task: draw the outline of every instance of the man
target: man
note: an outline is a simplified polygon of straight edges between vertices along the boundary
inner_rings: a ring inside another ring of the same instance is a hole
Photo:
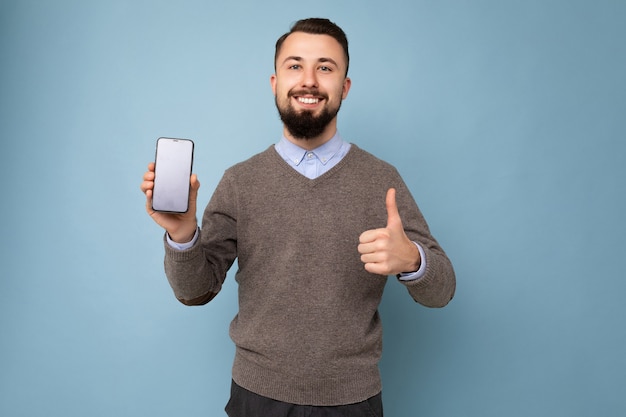
[[[230,326],[230,334],[236,346],[231,397],[226,409],[229,416],[382,416],[381,384],[378,366],[382,348],[382,332],[378,309],[388,275],[395,275],[417,302],[430,307],[443,307],[452,299],[456,279],[450,261],[431,234],[413,198],[395,168],[342,139],[337,131],[337,114],[350,89],[348,41],[343,31],[327,19],[306,19],[297,22],[276,44],[275,74],[269,79],[284,129],[282,138],[277,144],[226,171],[205,210],[200,230],[196,218],[196,198],[200,182],[192,174],[189,212],[181,215],[161,214],[150,209],[155,165],[150,164],[141,187],[147,198],[147,212],[166,230],[165,271],[176,296],[183,304],[198,305],[207,303],[218,293],[232,263],[238,258],[239,311]]]

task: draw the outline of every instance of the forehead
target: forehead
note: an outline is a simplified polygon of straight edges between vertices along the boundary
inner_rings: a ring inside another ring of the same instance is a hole
[[[312,60],[316,61],[322,58],[331,58],[345,69],[346,63],[345,55],[342,47],[339,42],[329,35],[321,34],[312,34],[301,32],[294,32],[286,38],[281,48],[277,57],[277,63],[279,64],[287,58],[292,57],[298,57],[307,60]]]

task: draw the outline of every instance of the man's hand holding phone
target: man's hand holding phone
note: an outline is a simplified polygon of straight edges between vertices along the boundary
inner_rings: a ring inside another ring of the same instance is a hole
[[[196,207],[197,195],[200,184],[195,173],[190,176],[189,203],[187,212],[181,213],[172,213],[155,211],[153,208],[153,195],[155,176],[155,162],[148,163],[148,170],[144,175],[140,188],[146,196],[146,211],[156,223],[165,229],[169,236],[174,242],[181,243],[186,243],[191,241],[197,229]]]

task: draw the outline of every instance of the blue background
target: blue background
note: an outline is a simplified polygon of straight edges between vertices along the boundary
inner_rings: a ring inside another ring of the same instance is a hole
[[[352,89],[340,112],[339,126],[342,136],[395,165],[406,180],[436,236],[454,262],[458,280],[457,296],[446,309],[430,310],[414,304],[402,286],[390,279],[381,308],[385,329],[385,351],[382,365],[386,414],[395,417],[432,416],[620,416],[626,413],[625,255],[626,101],[626,1],[539,1],[324,1],[302,3],[278,1],[0,1],[0,169],[2,250],[0,256],[0,416],[221,416],[228,397],[233,346],[226,331],[236,309],[236,284],[230,275],[222,294],[206,307],[187,308],[175,300],[162,271],[162,232],[146,215],[139,185],[158,136],[190,137],[196,141],[196,171],[202,182],[198,204],[203,208],[225,169],[276,142],[282,132],[269,85],[275,41],[298,18],[326,15],[344,28],[350,38]]]

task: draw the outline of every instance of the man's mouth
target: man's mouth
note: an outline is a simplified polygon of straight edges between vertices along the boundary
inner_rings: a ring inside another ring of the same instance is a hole
[[[297,97],[297,101],[304,104],[315,104],[319,103],[320,99],[319,98],[309,97]]]
[[[324,94],[318,91],[314,90],[301,90],[299,91],[292,91],[290,96],[299,103],[306,106],[314,106],[327,99],[328,97]]]

